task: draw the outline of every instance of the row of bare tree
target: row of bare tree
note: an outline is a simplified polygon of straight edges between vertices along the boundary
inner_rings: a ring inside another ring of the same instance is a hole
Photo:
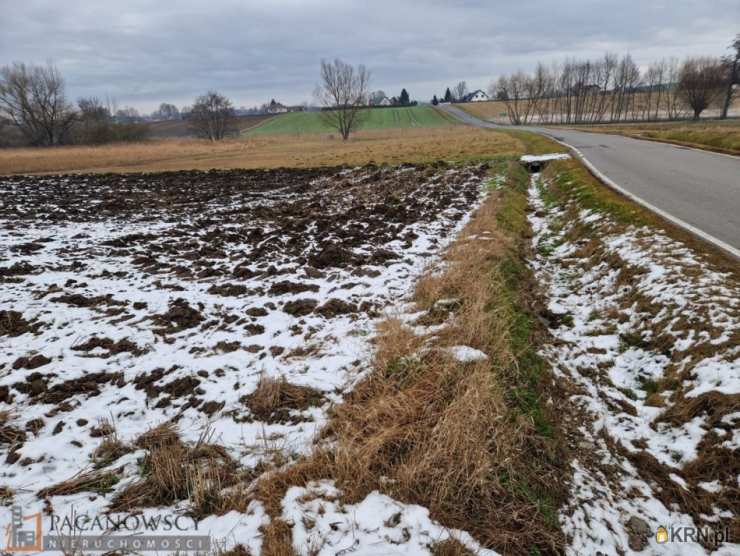
[[[110,102],[104,103],[94,97],[79,99],[75,106],[67,98],[64,79],[58,69],[52,65],[42,66],[30,66],[20,63],[0,68],[0,124],[4,123],[22,137],[22,142],[33,146],[51,146],[70,143],[91,144],[115,141],[138,140],[146,136],[146,127],[136,123],[125,117],[126,110],[119,111],[118,118]]]
[[[499,78],[490,88],[491,96],[505,103],[509,121],[516,125],[531,123],[591,123],[645,120],[676,120],[692,116],[697,120],[703,111],[715,104],[722,109],[720,117],[726,117],[738,79],[738,60],[740,56],[740,36],[733,44],[735,55],[724,59],[704,57],[686,59],[682,63],[675,59],[657,61],[642,72],[629,54],[619,58],[611,53],[598,60],[570,60],[548,67],[540,63],[532,74],[520,72]]]
[[[23,139],[18,142],[34,146],[52,146],[64,144],[99,144],[117,141],[142,140],[148,135],[148,129],[134,108],[117,110],[111,102],[102,102],[96,97],[81,98],[74,104],[69,101],[66,92],[64,78],[54,65],[32,66],[20,63],[0,68],[0,128],[6,127]],[[219,93],[211,91],[197,98],[189,115],[190,126],[197,135],[213,140],[223,139],[234,127],[235,114],[231,101]],[[171,111],[178,111],[174,106],[162,104],[159,112],[167,111],[167,116],[172,116]]]

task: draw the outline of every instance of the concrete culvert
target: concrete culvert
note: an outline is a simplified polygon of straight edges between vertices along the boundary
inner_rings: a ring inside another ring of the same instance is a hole
[[[551,154],[535,155],[525,155],[520,158],[520,162],[526,167],[528,171],[532,173],[541,171],[544,166],[551,160],[556,160],[569,159],[571,155],[564,153],[549,153]]]

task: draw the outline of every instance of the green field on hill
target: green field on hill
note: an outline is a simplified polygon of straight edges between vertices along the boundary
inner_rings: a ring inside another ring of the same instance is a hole
[[[409,107],[367,109],[361,112],[362,122],[360,129],[420,128],[454,125],[456,121],[447,115],[431,107],[423,106]],[[254,128],[245,132],[246,135],[288,134],[317,133],[331,133],[336,131],[325,123],[320,112],[297,112],[279,115]]]

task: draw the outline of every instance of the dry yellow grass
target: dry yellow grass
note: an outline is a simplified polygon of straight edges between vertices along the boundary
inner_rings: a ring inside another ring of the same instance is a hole
[[[292,485],[301,486],[312,480],[332,478],[343,491],[342,502],[355,503],[376,489],[404,502],[421,504],[430,509],[432,517],[448,527],[465,529],[483,544],[507,554],[558,553],[563,541],[554,512],[564,492],[566,457],[557,431],[542,431],[542,414],[550,411],[539,402],[557,393],[532,372],[531,345],[535,331],[523,325],[519,294],[532,288],[526,276],[506,277],[512,267],[521,266],[521,226],[526,226],[524,186],[528,176],[511,168],[510,188],[492,193],[445,255],[447,265],[443,273],[428,272],[418,283],[412,298],[425,313],[424,324],[445,320],[448,324],[442,332],[435,332],[436,339],[416,335],[399,320],[391,317],[379,324],[373,370],[336,408],[322,438],[332,440],[331,447],[318,448],[312,456],[270,475],[264,475],[251,492],[233,499],[239,509],[253,497],[261,502],[272,519],[279,518],[285,491]],[[487,353],[488,359],[463,363],[450,356],[447,347],[467,345]],[[276,554],[290,553],[286,535],[264,530],[265,536],[283,540]],[[464,554],[460,547],[449,543],[436,548],[438,554]],[[441,299],[456,299],[455,303],[439,308]]]
[[[324,397],[318,390],[309,387],[292,384],[283,376],[276,378],[262,375],[254,392],[246,396],[242,400],[256,418],[264,422],[273,423],[291,421],[290,411],[300,411],[312,406],[319,405],[324,401]]]
[[[141,463],[142,477],[117,493],[110,506],[112,511],[127,511],[142,507],[165,506],[187,499],[190,503],[189,512],[195,516],[206,516],[217,512],[223,502],[221,491],[242,478],[238,465],[234,462],[223,447],[209,443],[210,436],[206,430],[196,444],[190,446],[181,441],[173,424],[165,423],[143,434],[136,442],[137,446],[145,446],[148,453]]]
[[[729,154],[740,154],[740,119],[721,120],[691,122],[665,122],[601,125],[601,126],[578,127],[579,130],[592,131],[603,133],[611,133],[645,139],[655,140],[706,149]]]
[[[138,143],[97,146],[73,146],[54,148],[29,148],[0,150],[0,174],[64,173],[75,172],[139,172],[223,168],[259,168],[332,166],[345,164],[362,165],[370,162],[396,164],[407,162],[424,162],[441,159],[456,160],[476,159],[523,152],[523,146],[519,140],[505,134],[463,126],[438,129],[402,129],[363,131],[356,134],[348,141],[344,142],[335,136],[318,134],[267,136],[225,141],[218,143],[199,140],[163,140]]]
[[[446,525],[467,530],[485,544],[507,554],[526,553],[536,545],[540,550],[556,550],[561,541],[557,529],[547,522],[544,499],[534,500],[549,487],[556,493],[561,471],[546,462],[547,441],[538,435],[535,423],[513,402],[511,393],[524,388],[511,328],[516,317],[500,264],[510,256],[516,241],[499,230],[499,218],[502,202],[498,194],[492,194],[445,256],[446,272],[428,274],[418,283],[413,298],[419,308],[433,316],[437,302],[442,299],[460,300],[452,321],[441,331],[435,332],[436,342],[421,349],[425,339],[413,334],[397,320],[388,320],[379,329],[374,373],[354,389],[344,404],[337,407],[332,427],[336,436],[333,475],[348,497],[355,501],[375,489],[384,489],[395,498],[428,507],[432,515]],[[488,354],[490,360],[462,363],[450,357],[445,348],[460,345],[470,346]],[[531,524],[528,532],[519,531],[522,522]]]
[[[491,120],[507,120],[507,108],[505,102],[497,100],[491,100],[493,101],[473,102],[465,103],[456,105],[456,106],[473,115],[482,119]]]

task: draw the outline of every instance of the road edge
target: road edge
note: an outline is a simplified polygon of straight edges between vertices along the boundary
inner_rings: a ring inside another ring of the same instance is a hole
[[[714,246],[735,259],[740,261],[740,250],[659,208],[638,196],[623,188],[603,173],[584,156],[582,152],[575,147],[557,138],[545,131],[536,131],[529,129],[522,129],[533,133],[537,133],[546,137],[569,149],[586,167],[597,179],[607,186],[680,228],[700,239]],[[487,128],[500,127],[510,127],[497,125],[466,113],[469,120],[476,120],[487,125],[474,124],[460,117],[456,114],[443,108],[444,110],[468,125]],[[698,149],[693,147],[681,146],[683,148],[700,151],[711,154],[734,158],[739,158],[733,155]]]
[[[682,220],[659,208],[647,201],[625,189],[604,174],[593,164],[586,158],[580,150],[573,146],[550,135],[545,133],[545,135],[554,141],[564,146],[574,153],[578,159],[582,162],[593,175],[603,183],[621,194],[695,236],[709,243],[740,261],[740,250]]]
[[[698,152],[706,154],[707,153],[736,159],[740,158],[740,154],[736,154],[715,150],[711,148],[704,148],[684,143],[677,141],[647,137],[643,137],[610,131],[595,131],[587,129],[580,129],[576,127],[567,127],[566,129],[578,132],[610,135],[628,138],[640,141],[644,141],[669,145],[679,148]]]

